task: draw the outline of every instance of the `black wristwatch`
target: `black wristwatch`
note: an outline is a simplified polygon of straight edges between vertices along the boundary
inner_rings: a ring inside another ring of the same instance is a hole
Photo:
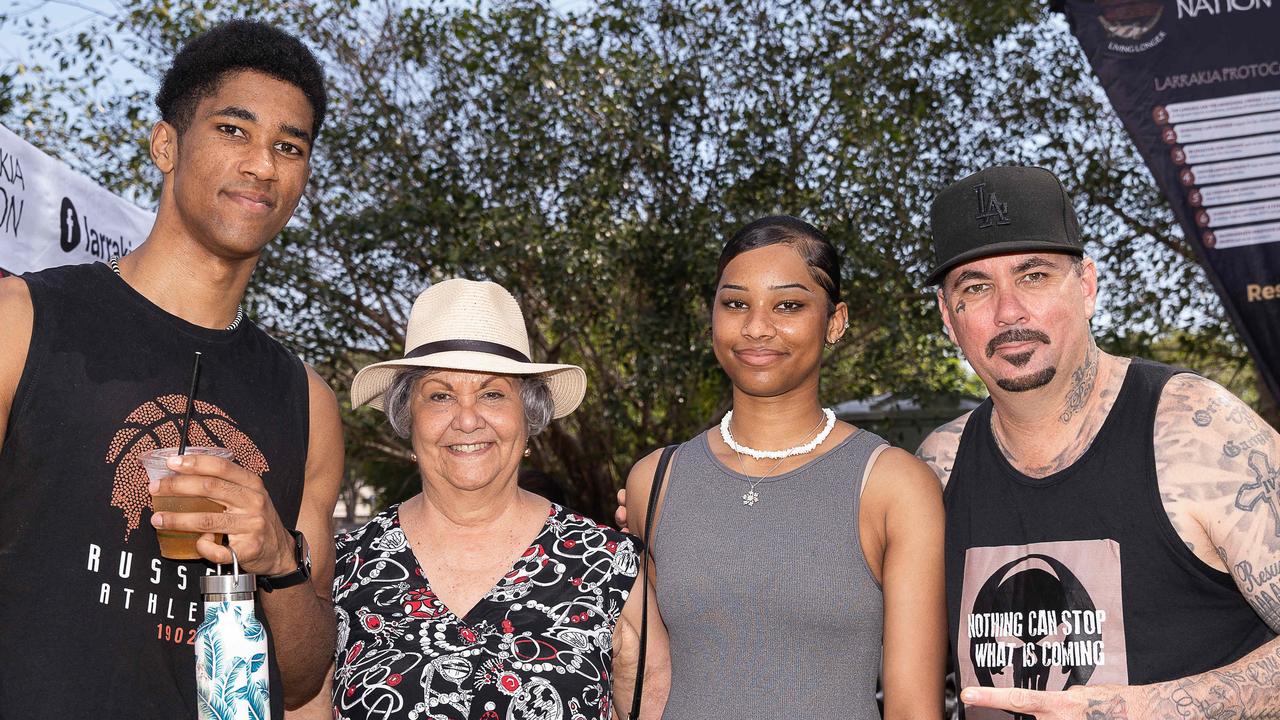
[[[298,566],[296,570],[281,575],[271,576],[258,576],[256,582],[261,589],[268,592],[278,589],[292,587],[308,581],[311,574],[311,562],[309,546],[303,533],[296,530],[288,530],[294,538],[295,556]]]

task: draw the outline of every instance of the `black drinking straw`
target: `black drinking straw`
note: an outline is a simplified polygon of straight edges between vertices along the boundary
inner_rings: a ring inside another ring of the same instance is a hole
[[[190,390],[188,394],[180,436],[180,442],[177,455],[184,455],[187,447],[189,426],[194,399],[198,381],[200,366],[201,352],[197,351],[194,354],[194,362]]]

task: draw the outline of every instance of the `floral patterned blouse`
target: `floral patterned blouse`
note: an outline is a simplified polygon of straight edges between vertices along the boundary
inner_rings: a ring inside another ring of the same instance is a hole
[[[461,619],[436,597],[400,526],[397,505],[387,509],[357,531],[338,536],[334,596],[338,627],[333,699],[336,719],[608,720],[611,708],[612,633],[639,570],[636,548],[628,536],[553,504],[542,530],[507,574]]]

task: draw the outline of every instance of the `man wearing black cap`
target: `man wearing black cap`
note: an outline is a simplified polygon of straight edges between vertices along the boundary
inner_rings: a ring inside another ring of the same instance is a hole
[[[1045,169],[995,166],[958,181],[939,194],[931,210],[936,266],[930,275],[946,330],[990,391],[989,401],[931,434],[918,451],[945,483],[948,599],[952,646],[969,718],[1019,718],[1254,717],[1280,712],[1280,436],[1238,399],[1205,378],[1145,360],[1116,357],[1099,351],[1089,329],[1097,298],[1097,268],[1084,253],[1074,209],[1060,182]]]

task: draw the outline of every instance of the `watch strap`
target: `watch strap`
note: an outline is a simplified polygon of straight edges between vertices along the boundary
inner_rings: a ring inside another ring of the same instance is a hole
[[[307,550],[305,538],[302,532],[291,529],[287,531],[294,537],[295,558],[297,562],[297,569],[288,573],[274,576],[257,576],[257,585],[266,592],[296,586],[308,581],[310,577],[311,571],[309,554]]]

